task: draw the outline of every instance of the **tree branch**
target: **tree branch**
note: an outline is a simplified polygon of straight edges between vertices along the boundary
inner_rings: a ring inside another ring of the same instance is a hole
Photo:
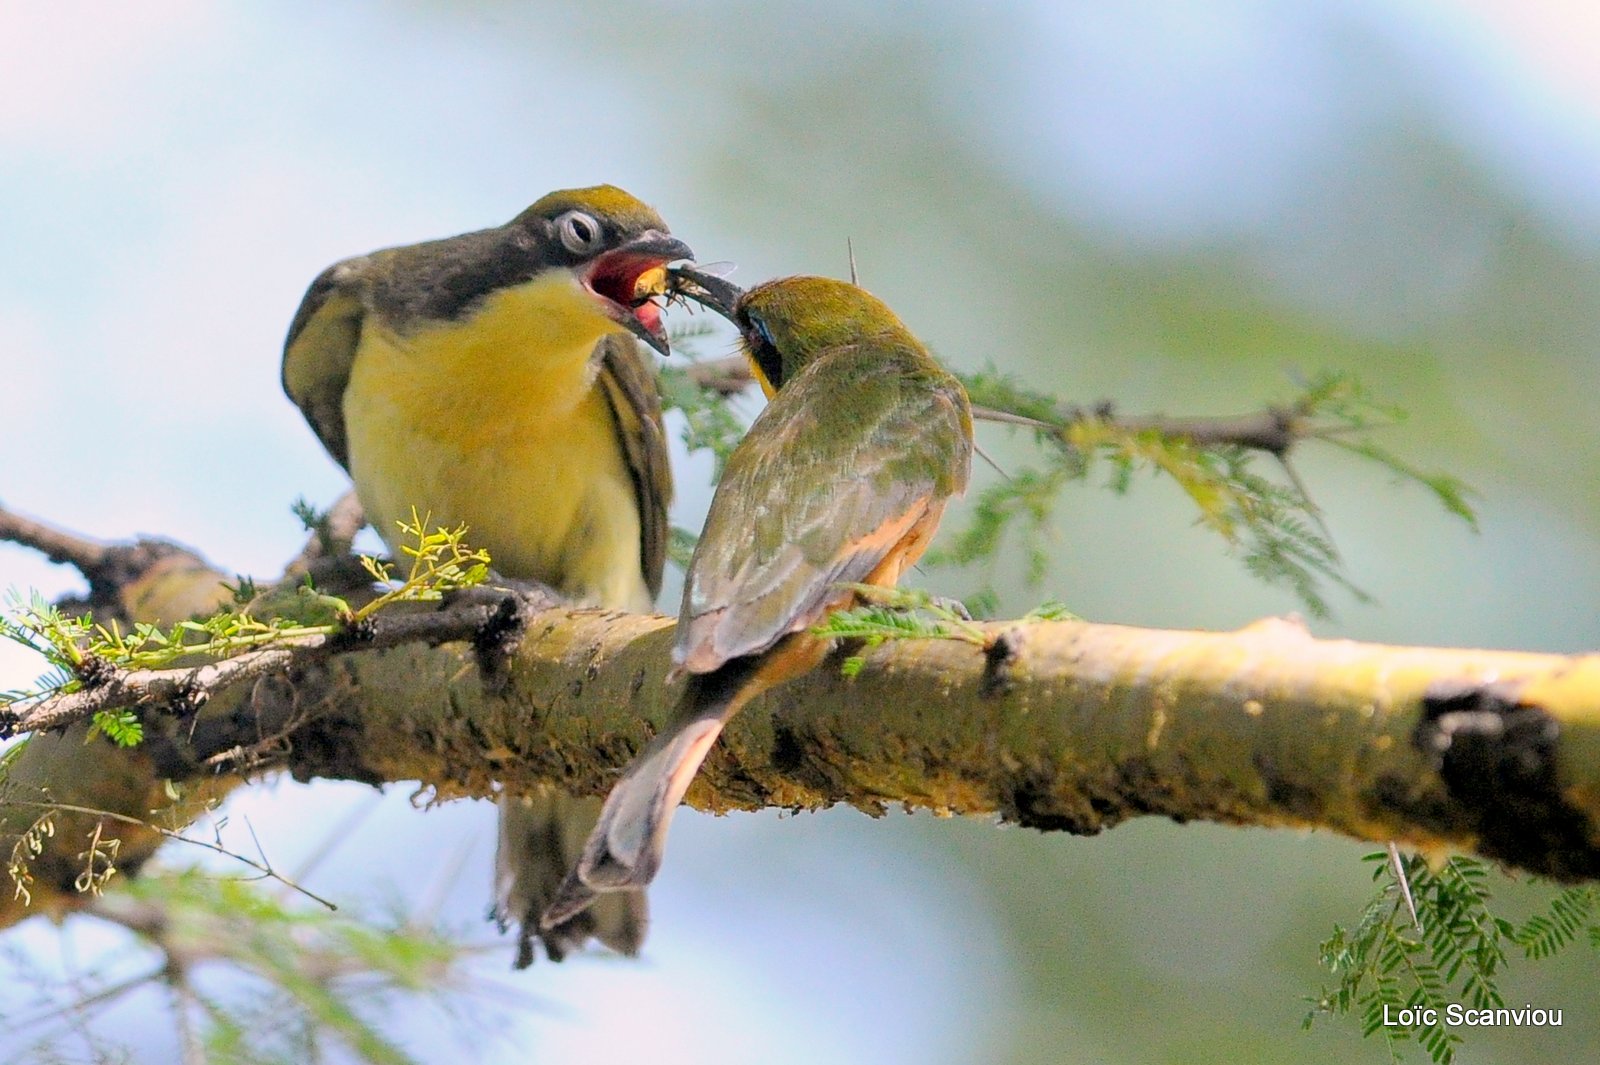
[[[1565,880],[1600,878],[1600,657],[1393,647],[1314,639],[1297,623],[1272,618],[1233,633],[1174,632],[1072,622],[982,626],[996,640],[989,652],[956,640],[898,640],[867,653],[861,674],[847,680],[833,663],[758,700],[733,723],[688,796],[701,809],[815,808],[843,802],[876,813],[888,803],[1000,818],[1041,829],[1091,833],[1142,814],[1240,824],[1324,827],[1361,839],[1473,851],[1525,870]],[[531,615],[527,635],[508,658],[480,663],[459,646],[354,655],[303,678],[323,708],[299,733],[288,763],[295,775],[424,781],[444,795],[488,795],[497,780],[514,792],[551,779],[578,793],[600,794],[671,713],[678,692],[664,683],[671,640],[670,619],[558,609]]]
[[[1004,409],[974,404],[972,410],[974,419],[1031,428],[1048,434],[1059,443],[1067,445],[1073,426],[1094,422],[1122,431],[1135,433],[1152,431],[1164,437],[1185,439],[1199,447],[1237,446],[1264,451],[1282,460],[1297,441],[1314,437],[1324,431],[1312,425],[1298,412],[1277,407],[1232,416],[1118,416],[1108,403],[1092,408],[1072,408],[1058,415],[1059,420],[1051,421]]]
[[[102,567],[110,547],[105,544],[32,519],[12,511],[0,504],[0,541],[11,542],[37,550],[54,563],[72,565],[86,575]]]
[[[888,803],[1000,818],[1039,829],[1092,833],[1139,814],[1239,824],[1319,826],[1361,839],[1472,851],[1559,880],[1600,879],[1600,657],[1392,647],[1313,639],[1299,624],[1274,618],[1233,633],[1159,631],[1073,621],[981,625],[987,647],[962,639],[895,640],[866,652],[860,674],[846,679],[836,660],[758,700],[732,723],[687,798],[702,809],[814,808],[842,802],[877,813]],[[441,609],[385,616],[387,650],[371,639],[280,650],[265,671],[233,667],[254,683],[206,688],[211,702],[180,730],[171,719],[133,753],[83,743],[81,732],[35,737],[9,774],[8,787],[43,789],[55,801],[108,810],[149,811],[161,778],[193,781],[187,811],[226,791],[237,778],[214,776],[206,760],[248,750],[305,777],[424,782],[444,797],[525,791],[553,780],[576,793],[604,794],[630,759],[669,719],[680,691],[665,683],[673,624],[667,618],[524,605],[513,617],[470,595]],[[77,842],[39,859],[40,879],[70,885]],[[124,843],[121,865],[130,872],[161,836],[148,831],[135,847]],[[71,794],[79,782],[128,792],[116,800]],[[0,927],[22,916],[15,904],[3,904]],[[74,906],[64,886],[49,907]]]
[[[1164,436],[1183,438],[1203,448],[1229,444],[1267,452],[1281,459],[1297,441],[1315,435],[1294,412],[1274,407],[1251,413],[1230,416],[1194,417],[1158,415],[1128,417],[1107,414],[1104,419],[1117,427],[1134,432],[1153,430]],[[1082,417],[1101,417],[1096,411]]]
[[[0,739],[18,733],[58,729],[89,718],[104,709],[171,708],[180,713],[193,713],[216,695],[240,683],[271,674],[281,674],[338,653],[355,649],[381,649],[411,643],[436,644],[452,641],[474,640],[494,627],[497,615],[515,608],[518,593],[509,593],[501,599],[462,602],[447,610],[414,613],[392,608],[349,629],[328,634],[285,636],[259,648],[199,665],[159,669],[124,670],[103,667],[78,690],[49,696],[17,713],[0,707]],[[554,599],[534,600],[547,607]]]
[[[1093,420],[1131,432],[1154,431],[1163,436],[1186,439],[1200,447],[1234,445],[1259,450],[1283,459],[1296,442],[1317,435],[1317,430],[1297,411],[1277,407],[1231,416],[1118,416],[1107,403],[1091,408],[1072,408],[1057,414],[1058,420],[1049,421],[993,406],[973,404],[973,419],[1036,429],[1063,440],[1073,424]],[[740,354],[691,364],[684,372],[699,387],[725,397],[739,393],[755,381],[747,358]]]
[[[70,609],[92,609],[97,613],[148,621],[149,607],[160,606],[169,610],[168,616],[177,621],[207,610],[224,575],[210,567],[198,553],[168,540],[141,538],[128,542],[98,541],[22,515],[0,505],[0,539],[38,550],[53,562],[76,567],[90,585],[87,601],[61,605]]]
[[[39,818],[38,801],[98,812],[81,813],[57,808],[51,812],[52,830],[21,872],[30,879],[32,906],[8,887],[0,891],[0,929],[38,912],[58,915],[80,908],[92,897],[73,888],[84,867],[81,855],[87,838],[115,839],[117,871],[133,875],[166,839],[161,825],[182,826],[216,804],[242,780],[193,765],[188,757],[188,735],[178,735],[178,718],[164,718],[138,748],[120,749],[107,742],[90,742],[87,723],[74,724],[59,733],[33,733],[20,751],[12,751],[0,784],[0,856],[8,855]],[[232,595],[223,583],[230,575],[208,565],[198,554],[165,541],[96,542],[25,519],[6,526],[16,541],[44,550],[44,544],[76,540],[92,547],[69,561],[82,567],[91,587],[88,600],[58,603],[67,611],[93,610],[98,620],[165,626],[219,609]],[[347,575],[351,568],[347,559],[331,560],[334,576]],[[190,724],[198,737],[204,733],[204,715]],[[175,800],[167,781],[185,783]]]

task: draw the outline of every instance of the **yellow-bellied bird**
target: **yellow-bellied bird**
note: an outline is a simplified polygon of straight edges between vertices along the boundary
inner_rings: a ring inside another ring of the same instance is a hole
[[[667,262],[693,257],[654,210],[617,187],[600,186],[549,193],[503,226],[346,259],[325,270],[311,285],[290,328],[284,352],[283,384],[332,456],[349,471],[367,518],[395,551],[399,523],[416,510],[443,525],[466,524],[469,543],[487,550],[499,574],[541,581],[580,602],[628,610],[648,611],[659,588],[666,551],[671,484],[658,395],[648,357],[634,338],[666,353],[659,303]],[[536,934],[554,959],[594,936],[623,953],[636,953],[647,921],[641,892],[620,898],[616,906],[540,932],[536,919],[593,820],[596,806],[552,791],[528,800],[503,800],[496,868],[496,916],[522,922],[517,965],[529,964]]]
[[[852,284],[814,276],[771,281],[742,294],[726,281],[681,269],[701,290],[706,304],[731,318],[770,402],[728,460],[689,568],[673,657],[675,672],[691,675],[673,722],[644,749],[611,792],[594,833],[541,924],[559,928],[606,893],[635,891],[651,881],[661,862],[671,816],[725,722],[757,694],[817,665],[831,643],[807,632],[830,612],[855,602],[852,584],[891,586],[920,557],[935,531],[947,501],[966,489],[973,446],[970,406],[964,389],[881,301]]]

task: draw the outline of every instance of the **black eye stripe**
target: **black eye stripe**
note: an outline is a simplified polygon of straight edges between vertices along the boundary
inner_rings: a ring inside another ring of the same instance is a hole
[[[751,354],[769,384],[774,390],[782,385],[782,359],[765,322],[755,315],[746,315],[747,328],[746,333],[747,341]]]

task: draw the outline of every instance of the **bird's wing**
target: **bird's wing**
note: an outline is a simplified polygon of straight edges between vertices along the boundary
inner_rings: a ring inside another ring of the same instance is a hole
[[[964,489],[970,465],[972,424],[962,386],[924,355],[890,343],[857,344],[823,355],[781,388],[728,462],[690,568],[674,657],[681,667],[697,674],[715,669],[732,658],[762,652],[785,635],[811,626],[848,594],[838,586],[867,578],[929,511]]]
[[[359,344],[365,308],[362,297],[367,256],[346,260],[329,267],[312,282],[292,322],[285,344],[281,379],[286,392],[297,405],[330,454],[348,470],[349,458],[343,410],[343,398]]]
[[[640,521],[640,565],[652,598],[659,593],[669,540],[668,508],[672,497],[672,482],[660,398],[652,367],[642,346],[630,335],[611,335],[601,340],[596,354],[600,361],[599,379],[615,418],[620,443],[633,484]]]

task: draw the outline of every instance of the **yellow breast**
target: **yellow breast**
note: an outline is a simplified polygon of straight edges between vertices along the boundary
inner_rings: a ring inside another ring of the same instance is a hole
[[[437,524],[467,524],[467,543],[488,549],[495,569],[506,576],[541,580],[578,599],[636,611],[651,606],[640,562],[640,519],[615,420],[595,378],[594,347],[603,336],[621,328],[600,314],[569,273],[555,270],[540,279],[493,294],[469,319],[398,331],[368,317],[343,401],[352,476],[368,518],[394,550],[398,521],[408,518],[413,506]]]

